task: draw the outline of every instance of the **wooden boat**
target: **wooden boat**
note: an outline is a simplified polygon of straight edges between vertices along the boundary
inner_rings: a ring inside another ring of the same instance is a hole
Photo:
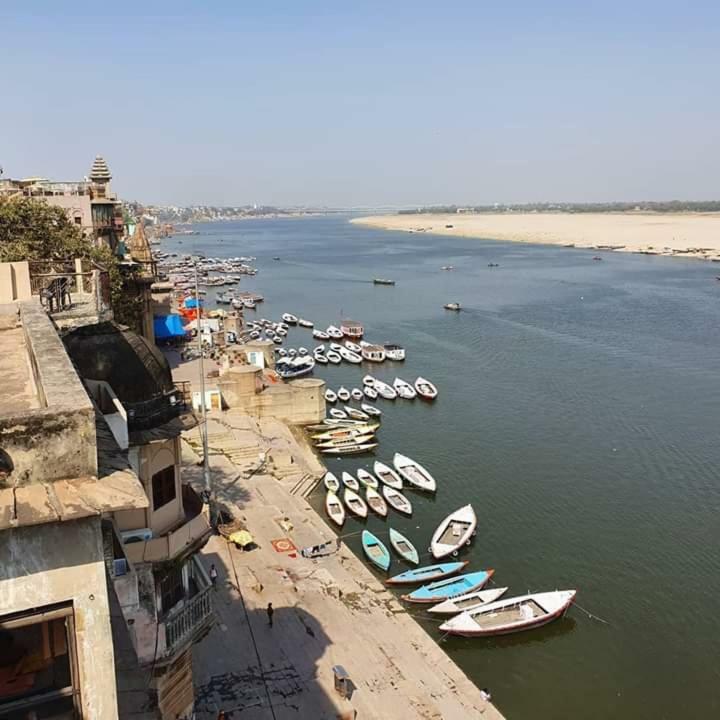
[[[541,593],[534,593],[517,597],[502,599],[459,614],[442,624],[439,628],[441,632],[467,637],[502,635],[530,629],[544,625],[564,615],[575,599],[577,590],[564,590]]]
[[[370,452],[376,448],[378,444],[376,443],[364,443],[357,445],[353,445],[345,447],[324,448],[319,451],[323,454],[330,455],[351,455],[362,454]]]
[[[332,491],[328,491],[326,495],[325,504],[326,511],[329,517],[340,527],[343,525],[346,517],[345,509],[342,503],[336,493]]]
[[[379,423],[366,423],[356,426],[341,426],[337,427],[327,426],[323,426],[323,431],[319,432],[313,432],[310,437],[315,441],[339,439],[355,438],[374,433],[379,426]]]
[[[374,433],[368,431],[368,433],[347,438],[332,438],[328,440],[316,441],[315,445],[318,449],[322,450],[334,448],[341,448],[363,444],[374,440]]]
[[[306,356],[309,354],[307,348],[303,347],[299,347],[298,350],[298,354],[301,356]]]
[[[414,399],[417,394],[415,388],[409,383],[405,381],[400,378],[394,378],[393,386],[399,396],[404,399]]]
[[[384,362],[386,358],[386,354],[384,348],[378,345],[366,344],[361,349],[360,353],[363,359],[372,362]]]
[[[298,318],[297,323],[300,326],[306,328],[313,328],[313,322],[307,320],[302,318]]]
[[[366,403],[361,403],[361,410],[368,415],[378,417],[382,415],[381,411],[375,407]]]
[[[331,389],[327,389],[324,394],[325,400],[328,402],[333,403],[337,401],[337,394],[333,391]]]
[[[377,391],[379,395],[385,399],[391,400],[395,400],[397,397],[397,392],[394,388],[380,380],[375,379],[373,387]]]
[[[313,355],[314,360],[318,363],[324,365],[329,363],[328,358],[323,354],[319,352],[315,352]]]
[[[323,479],[323,483],[325,487],[328,491],[335,492],[339,490],[340,486],[340,482],[336,476],[331,472],[328,471],[325,475]]]
[[[344,406],[344,410],[348,416],[353,419],[366,421],[370,419],[369,415],[362,411],[348,406]]]
[[[430,581],[435,581],[456,574],[466,566],[469,561],[460,561],[456,562],[448,562],[426,566],[409,570],[388,579],[386,583],[392,585],[404,585],[426,583]]]
[[[312,334],[314,338],[322,340],[328,340],[329,336],[327,332],[318,329],[314,329]]]
[[[405,561],[416,565],[419,564],[419,556],[417,551],[413,544],[403,535],[393,528],[389,528],[389,537],[391,545],[395,550]]]
[[[340,364],[342,360],[338,354],[333,351],[328,351],[326,354],[327,361],[333,364]]]
[[[341,321],[340,328],[341,331],[346,338],[357,339],[361,339],[364,333],[364,328],[362,324],[350,319],[345,319]]]
[[[355,491],[359,491],[359,483],[357,479],[347,471],[343,471],[341,476],[343,484],[347,487]]]
[[[375,379],[372,375],[368,374],[362,378],[362,382],[365,387],[374,387],[375,382],[377,381]]]
[[[369,399],[373,400],[377,399],[378,395],[377,390],[373,389],[375,388],[366,384],[363,388],[363,394]]]
[[[369,561],[379,568],[385,571],[389,569],[391,561],[389,552],[384,544],[373,534],[367,530],[363,530],[361,538],[363,549]]]
[[[366,504],[360,495],[350,488],[346,488],[343,495],[343,499],[346,506],[349,511],[358,517],[365,518],[367,517],[368,509]]]
[[[289,313],[284,313],[281,317],[284,322],[290,325],[296,325],[298,321],[297,317]]]
[[[397,511],[408,515],[412,515],[412,505],[406,496],[396,489],[387,485],[383,485],[381,489],[383,496],[389,504]]]
[[[361,346],[349,340],[345,340],[345,347],[351,351],[357,354],[361,354],[362,350]]]
[[[363,394],[361,390],[357,388],[353,388],[351,391],[351,396],[354,400],[359,401],[363,399]]]
[[[405,361],[405,349],[397,344],[391,343],[385,343],[383,346],[386,355],[386,359],[394,361]]]
[[[338,327],[331,325],[326,330],[327,335],[331,338],[336,339],[343,339],[343,333]]]
[[[443,307],[448,310],[455,311],[460,311],[461,309],[461,304],[458,302],[452,302],[444,305]]]
[[[432,492],[436,490],[436,481],[428,471],[418,463],[410,458],[401,454],[396,453],[393,458],[393,464],[402,477],[412,485],[420,489]]]
[[[339,353],[340,350],[343,346],[337,343],[330,342],[329,345],[330,350],[335,351],[333,352]]]
[[[349,416],[343,411],[335,408],[330,408],[329,413],[333,418],[340,419],[345,419]]]
[[[379,485],[377,478],[372,474],[366,470],[362,468],[357,470],[357,477],[360,483],[367,487],[377,489]]]
[[[507,587],[500,587],[474,591],[458,596],[452,598],[439,603],[427,609],[427,612],[440,615],[453,615],[468,611],[498,600],[508,589]]]
[[[337,396],[339,400],[345,402],[349,401],[351,396],[349,391],[342,385],[337,392]]]
[[[353,364],[360,364],[362,361],[362,357],[356,353],[347,348],[343,347],[336,352],[338,352],[342,359]]]
[[[388,512],[388,506],[382,497],[375,488],[366,485],[366,502],[371,510],[381,517],[386,517]]]
[[[469,545],[472,537],[475,533],[477,525],[477,519],[473,506],[469,504],[460,508],[446,517],[440,524],[432,536],[430,551],[437,560],[457,553],[460,548],[467,544]]]
[[[425,603],[435,603],[480,589],[487,583],[494,573],[494,570],[489,570],[470,573],[437,581],[423,586],[408,594],[401,597],[408,602]]]
[[[397,490],[401,490],[403,486],[402,478],[391,468],[385,464],[379,461],[375,461],[373,468],[374,474],[385,484]]]
[[[320,344],[313,349],[313,353],[319,353],[324,354],[325,352],[325,346],[324,344]]]
[[[426,400],[433,400],[437,397],[438,393],[436,386],[429,381],[419,376],[414,383],[415,390],[420,397]]]
[[[283,365],[277,362],[275,370],[278,375],[284,379],[293,379],[311,373],[315,366],[315,360],[308,356],[303,356],[289,361]]]
[[[395,285],[395,281],[390,279],[380,278],[374,278],[372,282],[376,285],[393,286]]]

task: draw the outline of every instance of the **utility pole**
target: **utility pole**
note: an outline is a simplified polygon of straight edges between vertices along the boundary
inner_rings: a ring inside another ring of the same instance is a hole
[[[204,498],[205,502],[210,506],[211,490],[211,485],[209,465],[208,442],[206,396],[205,388],[204,355],[201,324],[202,312],[199,292],[198,273],[198,257],[194,258],[195,282],[196,315],[198,346],[199,352],[201,387],[201,407],[203,428],[201,434],[203,445],[203,456]]]

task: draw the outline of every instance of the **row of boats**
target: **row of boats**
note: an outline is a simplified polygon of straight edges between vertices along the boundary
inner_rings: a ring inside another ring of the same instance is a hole
[[[394,400],[399,397],[405,399],[413,399],[417,397],[431,401],[437,397],[438,393],[436,386],[428,380],[419,376],[412,385],[401,378],[397,377],[391,385],[370,375],[366,375],[362,380],[362,388],[353,388],[349,390],[342,385],[336,392],[329,388],[325,392],[325,400],[330,403],[339,401],[347,402],[350,398],[360,401],[365,397],[375,401],[378,397],[389,400]]]

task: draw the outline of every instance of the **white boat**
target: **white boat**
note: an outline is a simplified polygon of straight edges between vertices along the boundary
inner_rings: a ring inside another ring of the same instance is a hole
[[[316,352],[312,355],[316,362],[325,365],[329,363],[328,359],[324,354],[317,352]]]
[[[326,330],[327,335],[331,338],[336,339],[343,339],[343,333],[338,327],[331,325]]]
[[[278,328],[276,331],[276,334],[283,338],[287,336],[287,330],[286,330],[282,328]]]
[[[436,386],[432,383],[424,378],[418,377],[414,384],[415,390],[420,397],[427,400],[433,400],[437,397],[438,393]]]
[[[458,550],[466,544],[470,544],[472,538],[476,531],[477,523],[477,517],[472,505],[468,504],[448,515],[440,524],[432,536],[430,550],[434,558],[438,559],[457,554]]]
[[[293,348],[289,348],[291,349],[288,349],[287,354],[290,358],[293,358],[297,356],[297,350]]]
[[[346,402],[350,400],[351,395],[349,391],[342,385],[337,392],[337,396],[340,401]]]
[[[443,307],[448,310],[455,311],[460,311],[461,309],[461,304],[458,302],[452,302],[445,304]]]
[[[346,419],[348,418],[347,414],[343,411],[332,407],[329,411],[330,417],[337,419]]]
[[[340,439],[345,439],[362,437],[369,434],[373,434],[378,429],[378,423],[365,423],[355,426],[324,426],[323,431],[315,432],[311,435],[312,439],[319,442],[327,440]]]
[[[288,356],[287,355],[287,351],[283,348],[278,348],[274,351],[277,352],[279,356],[284,357]]]
[[[344,523],[346,516],[345,509],[337,494],[332,491],[328,491],[326,495],[325,504],[326,511],[331,520],[332,520],[341,528]]]
[[[312,334],[314,338],[322,340],[328,340],[329,338],[329,334],[324,331],[318,329],[314,329]]]
[[[362,347],[360,353],[363,358],[364,359],[371,362],[383,362],[386,358],[386,353],[383,347],[377,345],[367,344]]]
[[[373,387],[377,391],[378,395],[386,399],[391,400],[395,400],[397,397],[397,392],[394,388],[380,380],[376,379]]]
[[[375,461],[373,468],[374,474],[385,484],[397,490],[401,490],[403,486],[402,478],[398,474],[398,473],[387,465],[379,461]]]
[[[469,611],[495,601],[499,599],[508,589],[507,587],[478,590],[446,600],[433,606],[426,612],[443,615],[454,615],[462,612]]]
[[[354,400],[358,400],[358,401],[363,399],[363,392],[357,388],[353,388],[351,391],[351,396]]]
[[[344,409],[348,417],[357,420],[361,420],[366,421],[370,419],[370,416],[364,412],[348,406],[344,406]]]
[[[341,357],[332,350],[327,352],[325,356],[330,363],[335,364],[340,364],[342,361]]]
[[[400,346],[396,344],[387,343],[382,347],[384,347],[386,358],[393,361],[401,361],[405,360],[405,349]]]
[[[322,344],[317,346],[313,349],[313,353],[324,353],[325,351],[325,346],[326,345]]]
[[[415,388],[410,384],[398,377],[394,381],[393,386],[399,396],[404,399],[414,399],[417,394]]]
[[[576,597],[577,590],[558,590],[550,592],[529,594],[522,596],[502,599],[462,613],[448,620],[439,627],[440,631],[455,635],[467,637],[503,635],[542,626],[564,615]]]
[[[302,318],[298,318],[297,323],[300,326],[306,328],[313,328],[313,324],[312,322]]]
[[[368,374],[369,375],[365,375],[362,379],[362,382],[365,387],[374,387],[376,381],[374,377],[372,375]]]
[[[341,356],[343,360],[355,364],[360,364],[362,361],[362,357],[356,353],[342,346],[337,352]]]
[[[397,511],[408,515],[412,515],[412,504],[406,496],[396,489],[387,485],[383,484],[382,489],[382,494],[386,501]]]
[[[357,354],[361,353],[362,349],[359,345],[351,341],[347,340],[345,342],[345,347],[349,349],[351,351]]]
[[[326,490],[333,492],[337,492],[340,487],[340,482],[336,476],[331,472],[327,472],[323,478],[323,482]]]
[[[361,410],[366,414],[370,416],[374,416],[378,417],[382,415],[381,411],[375,407],[366,403],[361,403]]]
[[[357,476],[360,483],[362,483],[365,487],[369,487],[377,489],[379,485],[377,478],[365,469],[361,468],[357,470]]]
[[[364,434],[345,436],[332,437],[328,439],[315,440],[315,447],[320,450],[339,448],[350,448],[374,441],[374,432],[369,431]]]
[[[245,308],[253,310],[256,309],[256,303],[253,299],[249,299],[245,298],[247,299],[243,299],[243,304]]]
[[[362,338],[364,332],[364,328],[362,324],[350,319],[345,319],[341,321],[340,329],[344,336],[349,338],[358,339]]]
[[[377,447],[377,443],[364,443],[362,444],[338,448],[331,448],[321,449],[321,454],[334,455],[347,455],[362,454],[370,452]]]
[[[276,336],[272,338],[272,341],[276,344],[282,344],[283,340],[283,338],[279,336]]]
[[[337,400],[337,396],[335,392],[328,388],[325,392],[324,396],[326,401],[332,403],[336,402]]]
[[[378,396],[378,392],[372,387],[366,384],[363,388],[363,393],[368,399],[375,400]]]
[[[388,512],[388,508],[385,501],[375,488],[366,485],[366,500],[367,504],[371,510],[381,517],[386,517]]]
[[[293,379],[311,373],[315,366],[315,360],[308,356],[304,356],[291,359],[287,359],[285,363],[281,364],[280,361],[277,361],[275,370],[278,375],[284,379]]]
[[[284,313],[281,317],[284,322],[290,325],[294,325],[298,323],[298,318],[295,316],[289,313]]]
[[[304,347],[299,347],[298,350],[298,354],[301,355],[308,355],[308,350]]]
[[[345,487],[349,488],[355,491],[359,491],[359,483],[357,479],[352,475],[345,471],[342,474],[342,481]]]
[[[343,346],[337,343],[329,343],[329,349],[333,351],[339,353]]]
[[[428,471],[418,463],[410,458],[396,452],[393,458],[393,465],[403,478],[408,481],[411,485],[423,490],[432,491],[436,491],[436,481]]]
[[[230,303],[233,308],[236,309],[242,309],[246,306],[243,300],[238,298],[233,298]]]
[[[368,510],[366,503],[359,494],[350,488],[346,488],[343,496],[344,502],[349,511],[355,515],[362,518],[367,518]]]

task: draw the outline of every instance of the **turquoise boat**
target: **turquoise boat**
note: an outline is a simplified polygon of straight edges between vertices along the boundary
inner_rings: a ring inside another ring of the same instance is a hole
[[[446,579],[423,586],[408,594],[401,596],[404,601],[419,603],[435,603],[472,592],[481,588],[487,583],[495,572],[492,570],[474,572]]]
[[[438,580],[454,574],[460,571],[467,565],[468,561],[456,561],[436,564],[410,570],[390,578],[385,583],[395,585],[414,584]]]
[[[408,562],[416,565],[419,564],[419,557],[416,549],[413,545],[404,535],[392,528],[389,528],[389,537],[391,545],[402,558]]]
[[[386,546],[373,534],[367,530],[363,530],[361,538],[364,552],[370,561],[380,569],[387,571],[391,562],[390,554]]]

